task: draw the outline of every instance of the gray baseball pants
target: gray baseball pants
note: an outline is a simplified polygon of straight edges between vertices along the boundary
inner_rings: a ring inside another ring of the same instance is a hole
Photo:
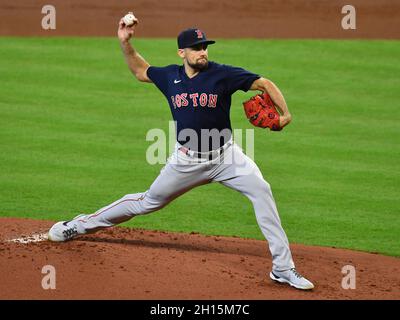
[[[224,145],[222,155],[213,151],[211,161],[209,157],[200,159],[192,154],[185,153],[178,148],[182,147],[177,143],[174,151],[156,179],[147,191],[141,193],[129,194],[92,214],[77,218],[78,232],[82,234],[92,232],[124,222],[136,216],[150,213],[159,210],[176,198],[195,187],[215,181],[242,193],[252,202],[258,224],[264,236],[268,242],[273,264],[273,270],[280,271],[291,269],[294,265],[287,237],[282,227],[270,186],[264,179],[259,169],[252,159],[245,155],[239,146],[231,141]]]

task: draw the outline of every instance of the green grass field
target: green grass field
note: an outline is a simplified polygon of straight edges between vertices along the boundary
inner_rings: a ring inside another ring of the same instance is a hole
[[[342,247],[400,256],[399,146],[400,136],[400,41],[385,41],[221,40],[209,50],[210,60],[241,66],[273,80],[283,92],[293,115],[293,123],[282,132],[274,133],[259,129],[255,133],[255,160],[272,187],[284,227],[292,243]],[[145,191],[163,166],[147,164],[145,156],[146,150],[151,143],[145,140],[147,131],[152,128],[167,129],[170,112],[162,95],[153,85],[136,82],[127,68],[116,38],[0,38],[0,132],[1,142],[0,165],[0,215],[55,220],[70,218],[81,212],[90,213],[128,193]],[[243,196],[218,184],[213,184],[198,188],[184,195],[159,212],[133,219],[124,225],[153,229],[236,236],[263,239],[256,223],[250,202]],[[137,39],[133,44],[152,65],[165,65],[180,62],[176,54],[175,40]],[[234,96],[231,112],[233,127],[238,128],[252,128],[245,118],[241,103],[254,93],[237,92]]]

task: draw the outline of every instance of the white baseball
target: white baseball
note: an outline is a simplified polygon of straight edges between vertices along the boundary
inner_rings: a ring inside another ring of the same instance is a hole
[[[136,22],[137,24],[137,20],[136,17],[131,13],[126,14],[123,18],[123,22],[124,22],[126,26],[131,26],[135,24]]]

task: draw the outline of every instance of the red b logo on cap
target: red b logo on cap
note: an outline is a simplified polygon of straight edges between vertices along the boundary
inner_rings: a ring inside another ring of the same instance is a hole
[[[198,29],[194,31],[197,33],[197,37],[198,39],[202,39],[203,38],[203,34],[202,34],[201,30]]]

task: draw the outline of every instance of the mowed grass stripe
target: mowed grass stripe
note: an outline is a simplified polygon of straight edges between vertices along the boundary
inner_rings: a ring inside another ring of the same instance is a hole
[[[270,78],[282,89],[293,116],[293,122],[282,132],[274,133],[259,129],[255,130],[255,160],[272,187],[286,232],[292,242],[374,251],[396,256],[400,255],[399,185],[400,97],[400,41],[270,40],[220,40],[208,50],[211,60],[240,66]],[[126,66],[116,38],[0,38],[0,132],[1,142],[0,165],[0,215],[60,220],[70,218],[81,212],[90,213],[128,193],[146,191],[163,166],[146,163],[146,151],[151,142],[146,140],[146,132],[153,127],[167,130],[171,115],[163,96],[154,86],[135,81]],[[216,184],[199,187],[184,195],[159,212],[130,220],[125,226],[208,234],[229,235],[262,239],[249,200],[235,192]],[[181,62],[177,56],[175,39],[139,39],[133,41],[142,55],[154,66]],[[254,93],[237,92],[233,98],[231,113],[234,128],[249,129],[253,127],[245,119],[241,103]]]

